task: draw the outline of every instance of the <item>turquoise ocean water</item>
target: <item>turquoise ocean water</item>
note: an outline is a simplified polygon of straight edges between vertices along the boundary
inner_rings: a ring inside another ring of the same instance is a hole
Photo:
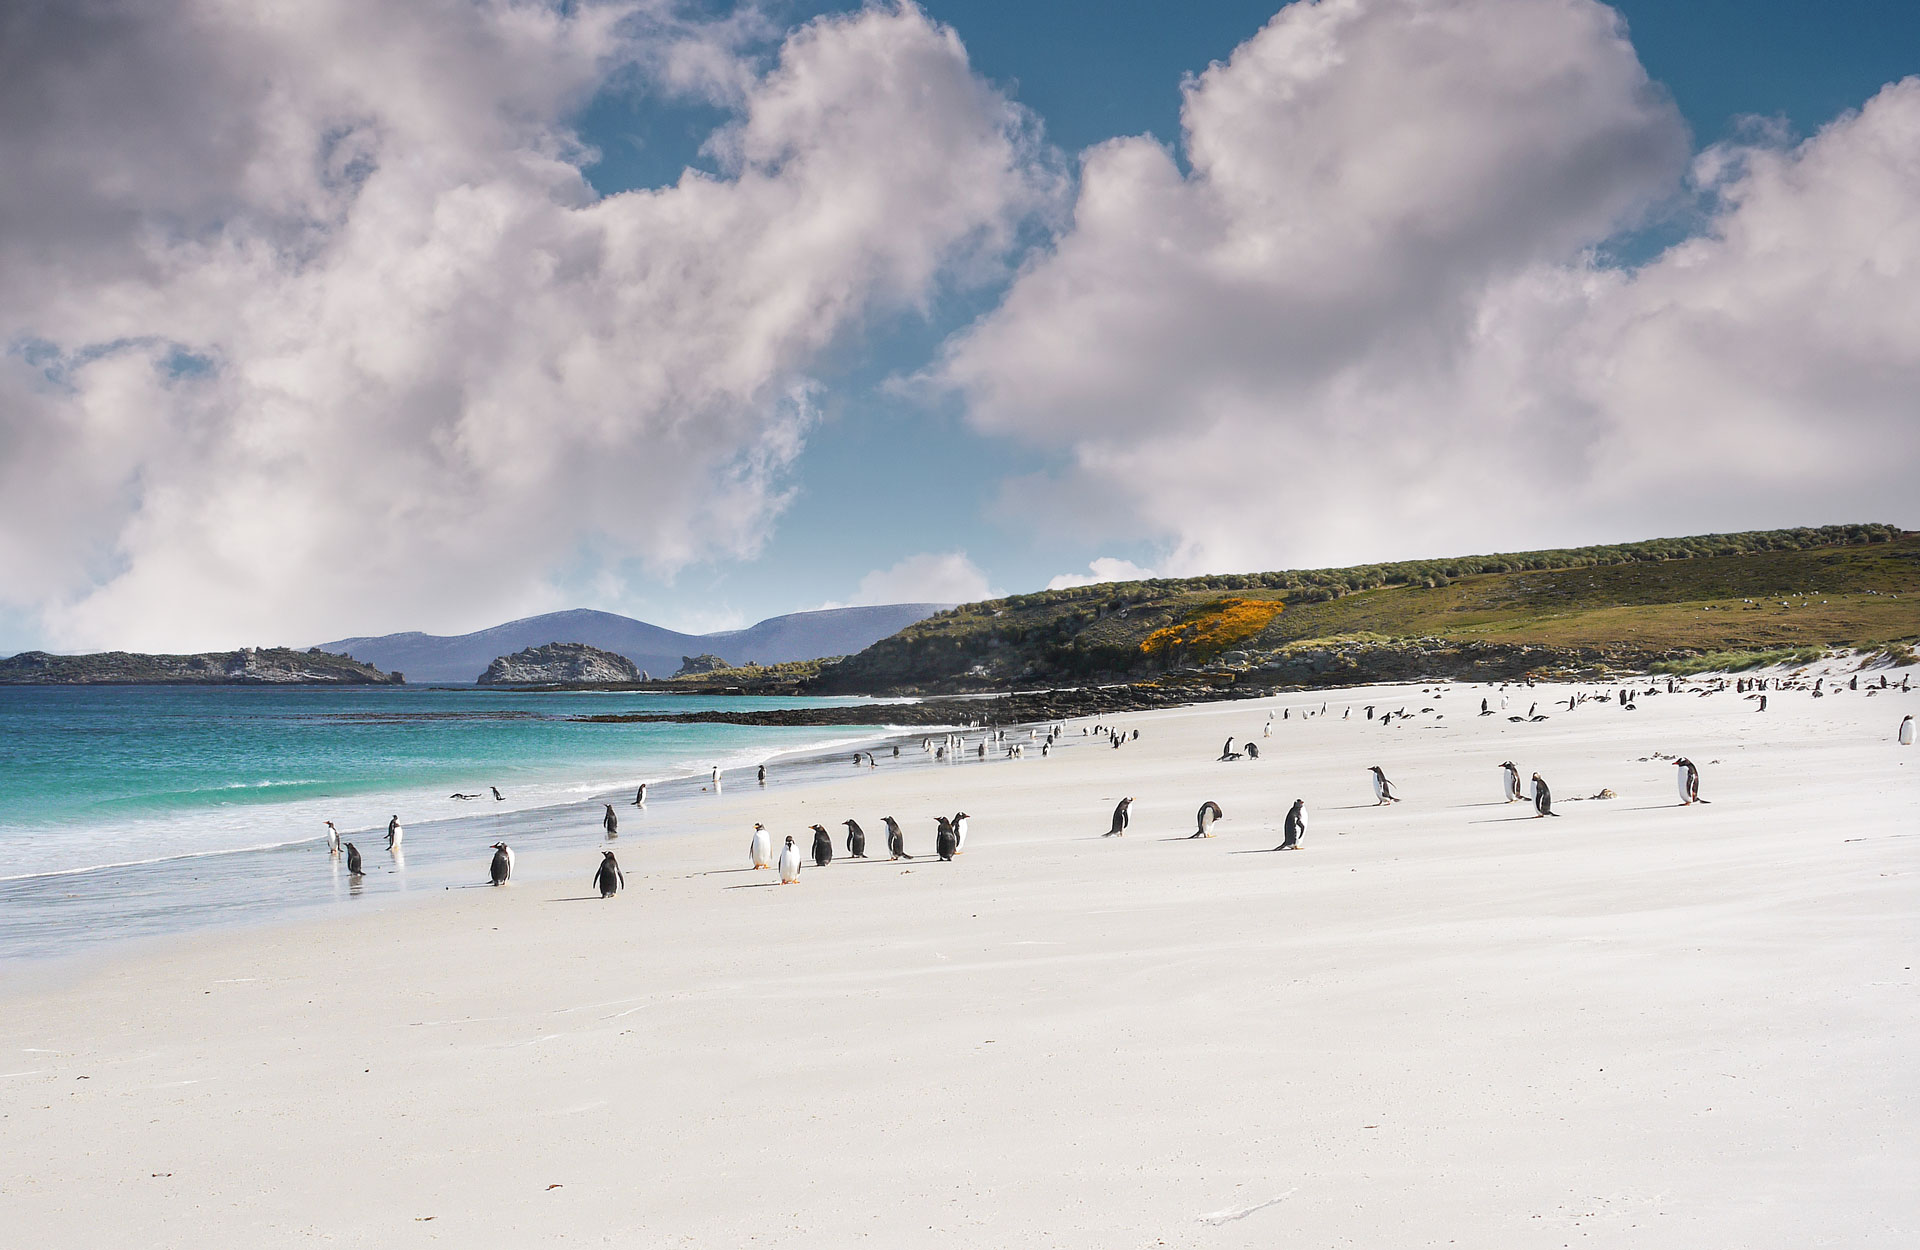
[[[874,704],[874,727],[782,728],[712,725],[579,723],[572,717],[608,712],[789,707],[862,701],[592,693],[519,694],[458,688],[0,687],[0,957],[65,953],[117,938],[162,933],[375,894],[434,888],[475,878],[476,846],[503,837],[524,848],[578,832],[610,800],[626,814],[637,783],[649,781],[649,809],[697,792],[716,763],[734,775],[772,757],[819,753],[884,733],[885,704]],[[361,847],[373,872],[352,890],[325,862],[323,821],[329,819]],[[383,850],[386,821],[396,813],[409,830],[398,863]]]

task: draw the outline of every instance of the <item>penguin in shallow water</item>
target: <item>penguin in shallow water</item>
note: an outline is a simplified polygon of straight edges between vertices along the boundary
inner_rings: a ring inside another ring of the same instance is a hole
[[[1516,764],[1511,761],[1505,761],[1499,766],[1502,772],[1502,779],[1505,802],[1510,803],[1523,800],[1524,796]]]
[[[841,823],[847,828],[847,849],[850,858],[866,858],[865,846],[866,842],[866,835],[857,821],[849,819]]]
[[[1200,806],[1196,815],[1197,828],[1195,833],[1190,835],[1190,839],[1207,838],[1212,836],[1211,829],[1212,824],[1223,817],[1223,812],[1215,801],[1207,801]]]
[[[817,867],[823,867],[830,863],[834,853],[832,839],[824,827],[817,824],[810,826],[814,833],[812,848],[812,857]]]
[[[882,818],[886,829],[886,837],[891,860],[910,859],[914,858],[905,849],[903,832],[895,818],[888,816]]]
[[[970,818],[968,813],[961,811],[952,818],[952,822],[955,838],[954,854],[964,853],[964,845],[968,835]]]
[[[633,805],[640,806],[644,806],[646,801],[647,784],[643,782],[638,785]]]
[[[1399,802],[1399,798],[1393,793],[1391,785],[1380,766],[1370,766],[1369,770],[1372,776],[1372,785],[1376,798],[1376,806],[1390,803]]]
[[[611,804],[604,804],[604,812],[602,823],[608,838],[614,838],[618,836],[618,818],[614,808]]]
[[[1914,718],[1910,715],[1903,718],[1897,733],[1897,742],[1903,746],[1909,746],[1913,744],[1915,739]]]
[[[750,855],[751,867],[757,870],[771,867],[771,836],[763,824],[756,822],[750,842]]]
[[[396,814],[391,817],[387,832],[387,850],[396,851],[400,848],[404,834],[404,830]]]
[[[943,815],[935,818],[937,828],[936,837],[936,853],[942,861],[952,861],[957,849],[957,838],[951,821]]]
[[[1677,771],[1676,775],[1681,806],[1706,801],[1699,797],[1699,775],[1697,767],[1689,758],[1681,757],[1674,761]]]
[[[800,879],[801,865],[801,856],[794,837],[787,835],[778,863],[778,868],[781,884],[797,883]]]
[[[598,889],[600,896],[603,900],[612,896],[625,885],[624,876],[613,851],[604,851],[602,861],[598,867],[591,884]]]
[[[513,853],[505,842],[498,842],[491,845],[494,852],[490,866],[491,885],[498,886],[508,883],[511,879],[514,860]]]
[[[363,861],[360,852],[353,843],[347,842],[345,846],[347,868],[350,876],[357,878],[364,875]]]
[[[489,786],[493,798],[497,801],[504,801],[504,797],[496,786]]]
[[[1127,796],[1120,800],[1113,812],[1111,829],[1102,837],[1122,836],[1130,823],[1130,806],[1133,800],[1132,796]]]
[[[339,832],[333,822],[329,820],[324,822],[328,832],[326,836],[330,856],[338,856],[341,852],[341,838]]]
[[[1303,799],[1296,799],[1285,819],[1283,828],[1284,840],[1275,850],[1299,849],[1307,827],[1307,816]]]
[[[1533,789],[1533,800],[1536,811],[1536,817],[1558,816],[1551,808],[1551,794],[1549,786],[1537,772],[1532,775]]]

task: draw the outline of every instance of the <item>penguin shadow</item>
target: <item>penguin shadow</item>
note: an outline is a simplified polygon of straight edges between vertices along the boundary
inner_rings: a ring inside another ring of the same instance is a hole
[[[727,890],[732,890],[776,887],[784,883],[777,878],[773,880],[750,882],[723,887]]]
[[[1228,853],[1236,855],[1276,853],[1282,850],[1281,846],[1269,847],[1251,848],[1233,851]]]
[[[698,878],[713,875],[728,875],[753,872],[768,871],[764,869],[757,869],[750,867],[744,868],[707,870],[690,874],[690,878]]]
[[[597,894],[585,896],[569,896],[545,900],[550,903],[577,901],[601,902],[605,901],[602,896]]]
[[[1529,809],[1526,813],[1512,816],[1467,821],[1470,824],[1497,823],[1509,823],[1517,821],[1529,821],[1534,819],[1543,818]]]

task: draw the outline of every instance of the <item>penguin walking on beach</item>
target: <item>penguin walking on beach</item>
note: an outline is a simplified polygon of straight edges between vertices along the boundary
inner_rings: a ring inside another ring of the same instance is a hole
[[[1767,710],[1768,698],[1767,694],[1762,694],[1759,699],[1758,707],[1757,711],[1764,712]]]
[[[646,801],[647,784],[643,782],[638,785],[633,803],[636,806],[644,806]]]
[[[356,846],[352,842],[344,843],[345,848],[347,868],[351,877],[358,878],[364,876],[364,868],[361,854]]]
[[[1251,742],[1247,742],[1244,747],[1246,754],[1249,759],[1256,760],[1259,758],[1259,747],[1255,744]]]
[[[490,786],[489,788],[493,798],[497,801],[504,801],[504,797],[496,786]]]
[[[324,821],[327,831],[326,838],[330,856],[338,856],[341,852],[341,835],[332,820]]]
[[[1133,801],[1133,796],[1127,796],[1120,800],[1113,812],[1111,829],[1102,837],[1122,836],[1130,823],[1130,806]]]
[[[391,817],[388,825],[386,846],[388,850],[397,852],[400,848],[404,834],[404,830],[396,814]]]
[[[822,826],[816,824],[811,826],[814,836],[812,847],[812,857],[817,867],[823,867],[831,862],[834,852],[831,836]]]
[[[611,804],[604,804],[604,814],[601,822],[609,839],[616,838],[618,834],[618,818],[614,808]]]
[[[800,879],[801,865],[801,856],[794,837],[790,835],[785,838],[784,846],[778,862],[778,869],[781,884],[797,883]]]
[[[1690,805],[1697,802],[1708,802],[1699,797],[1699,774],[1697,766],[1688,758],[1682,757],[1674,761],[1677,771],[1676,775],[1681,805]]]
[[[957,852],[957,837],[951,821],[947,817],[939,816],[935,818],[937,828],[936,835],[936,853],[942,861],[951,861]]]
[[[891,860],[910,859],[914,857],[906,851],[903,831],[895,818],[888,816],[882,818],[886,829],[886,839]]]
[[[847,830],[847,849],[850,858],[866,858],[865,846],[866,842],[866,836],[863,830],[856,820],[850,819],[842,822]]]
[[[613,851],[604,851],[602,861],[598,867],[591,884],[598,889],[600,896],[603,900],[612,896],[625,886],[624,876]]]
[[[1389,780],[1379,766],[1370,766],[1373,791],[1376,797],[1376,806],[1383,805],[1400,801],[1398,796],[1394,794]]]
[[[1903,718],[1897,733],[1897,742],[1903,746],[1909,746],[1914,743],[1915,737],[1914,719],[1910,714]]]
[[[960,811],[951,819],[955,838],[954,851],[956,855],[964,853],[964,845],[968,835],[970,816],[964,811]]]
[[[753,832],[750,842],[750,855],[751,867],[756,870],[772,867],[771,836],[763,824],[756,822],[753,827]]]
[[[1295,850],[1299,849],[1307,828],[1307,815],[1303,799],[1296,799],[1285,819],[1283,827],[1283,842],[1274,850]]]
[[[1533,800],[1536,811],[1536,818],[1559,815],[1551,809],[1551,794],[1549,786],[1537,772],[1532,775],[1533,789]]]
[[[1505,802],[1510,803],[1524,799],[1520,778],[1515,764],[1511,761],[1505,761],[1500,764]]]
[[[492,885],[497,887],[509,882],[512,875],[514,860],[514,854],[505,842],[498,842],[491,845],[494,852],[490,866],[490,880]]]
[[[1217,803],[1210,800],[1200,806],[1196,815],[1197,828],[1195,833],[1190,835],[1190,839],[1208,838],[1212,836],[1211,829],[1212,824],[1223,817],[1223,812]]]
[[[1218,759],[1222,761],[1232,760],[1240,758],[1239,754],[1234,751],[1233,746],[1235,739],[1231,736],[1226,740],[1222,751]]]

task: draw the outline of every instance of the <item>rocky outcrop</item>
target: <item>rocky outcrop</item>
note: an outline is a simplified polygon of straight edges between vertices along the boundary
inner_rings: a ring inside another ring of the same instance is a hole
[[[277,685],[316,684],[357,685],[402,684],[405,677],[399,673],[388,673],[345,656],[318,650],[300,651],[284,648],[247,648],[232,652],[171,655],[113,652],[84,655],[55,655],[38,651],[24,652],[0,661],[0,684],[26,685],[131,684]]]
[[[641,680],[641,672],[632,661],[623,656],[582,643],[550,643],[495,658],[476,680],[481,685],[511,684],[515,685],[557,683],[633,683]]]
[[[708,674],[731,667],[725,659],[712,653],[703,653],[696,656],[682,656],[680,668],[674,675],[676,678]]]

